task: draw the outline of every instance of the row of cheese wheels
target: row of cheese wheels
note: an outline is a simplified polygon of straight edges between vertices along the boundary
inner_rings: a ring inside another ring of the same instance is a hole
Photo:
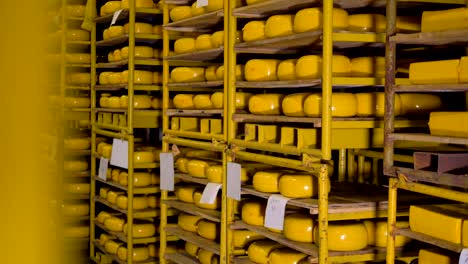
[[[80,202],[68,203],[69,202],[62,204],[62,212],[64,216],[74,217],[85,216],[89,215],[89,209],[90,211],[89,203],[84,203]]]
[[[217,31],[212,34],[202,34],[194,38],[180,38],[175,41],[173,51],[174,49],[175,54],[181,54],[199,51],[212,49],[220,47],[224,44],[224,31]],[[240,42],[240,34],[241,33],[237,32],[236,42]]]
[[[69,72],[71,73],[67,73],[66,78],[67,84],[72,85],[90,85],[91,81],[91,74],[88,72]]]
[[[290,35],[296,33],[301,33],[309,31],[317,30],[322,28],[323,16],[321,8],[307,8],[298,11],[295,15],[291,14],[273,15],[266,20],[257,20],[248,22],[243,29],[243,41],[252,41]],[[373,32],[384,33],[386,30],[386,16],[378,14],[356,14],[348,15],[347,11],[339,8],[333,8],[333,30],[344,30],[362,32]],[[397,30],[402,31],[410,31],[414,32],[420,31],[420,24],[418,18],[410,17],[398,17],[397,22]]]
[[[116,11],[122,9],[128,9],[129,7],[129,0],[122,0],[120,1],[108,1],[103,5],[101,6],[100,11],[100,15],[103,16],[112,14]],[[158,5],[152,1],[154,0],[135,0],[135,7],[138,8],[154,8]]]
[[[144,146],[137,146],[139,147],[135,147],[133,161],[134,159],[134,163],[151,163],[157,161],[159,161],[159,155],[161,151],[160,149],[154,147]],[[104,142],[100,142],[97,146],[97,153],[103,157],[109,159],[111,158],[112,148],[112,144],[111,144]]]
[[[135,46],[134,56],[137,58],[160,58],[161,56],[161,50],[159,49],[153,49],[152,47],[148,46]],[[129,58],[129,47],[127,46],[120,49],[117,49],[108,53],[108,61],[111,62],[124,60]]]
[[[122,26],[123,25],[115,25],[111,26],[103,31],[103,40],[106,40],[119,37],[129,33],[129,23],[127,23]],[[135,22],[134,30],[135,34],[154,34],[158,35],[162,34],[162,26],[160,25],[154,25],[147,23],[139,22]]]
[[[117,232],[123,232],[127,235],[128,229],[125,220],[122,216],[114,215],[106,211],[102,211],[97,215],[96,220],[97,222],[104,225],[104,226],[108,231]],[[157,226],[149,219],[146,220],[142,219],[136,219],[135,223],[133,223],[133,232],[132,236],[135,238],[140,238],[151,237],[155,235],[157,231]]]
[[[421,24],[421,31],[424,32],[445,31],[449,30],[468,29],[468,24],[465,22],[468,18],[468,8],[456,8],[454,9],[443,10],[433,11],[424,11],[422,15]]]
[[[184,248],[184,253],[186,253],[193,257],[197,258],[200,264],[218,264],[219,262],[219,257],[212,252],[206,250],[192,243],[188,242],[186,242]],[[234,237],[236,233],[236,231],[235,230]]]
[[[387,228],[386,230],[387,222],[383,220],[375,220],[354,221],[337,221],[329,222],[328,230],[329,250],[340,251],[351,251],[363,249],[369,245],[384,247],[386,246]],[[279,230],[268,228],[271,232],[281,233],[288,239],[293,241],[311,243],[318,243],[318,225],[311,215],[298,213],[286,214],[284,219],[283,230]],[[258,200],[248,200],[242,204],[241,219],[247,224],[257,226],[264,226],[266,203]],[[403,236],[397,236],[396,243],[399,247],[404,245],[411,240]],[[409,223],[406,221],[397,221],[397,227],[408,227]]]
[[[90,149],[91,145],[91,139],[88,137],[71,137],[73,138],[68,138],[64,139],[64,148],[68,150],[85,150]]]
[[[411,63],[409,70],[409,79],[411,83],[416,84],[441,84],[464,83],[468,83],[468,56],[465,56],[460,59],[446,60],[437,61],[419,62]]]
[[[146,85],[155,84],[160,84],[162,81],[162,72],[156,72],[141,70],[134,70],[134,84],[148,84]],[[106,84],[128,84],[128,70],[125,70],[121,72],[103,72],[99,74],[99,84],[105,85]]]
[[[213,65],[206,68],[198,67],[177,67],[171,70],[170,77],[170,81],[175,83],[186,82],[193,82],[210,81],[223,80],[224,76],[224,65]],[[236,65],[236,80],[240,81],[244,80],[244,65]]]
[[[162,103],[161,98],[148,95],[133,95],[133,105],[134,109],[147,109],[151,108],[156,109],[162,109]],[[128,95],[116,96],[110,96],[110,94],[101,94],[99,101],[100,107],[107,108],[128,108]]]
[[[201,202],[201,198],[203,193],[203,189],[198,188],[194,186],[188,185],[184,185],[180,186],[180,185],[176,187],[175,192],[177,198],[181,201],[187,203],[194,204],[198,207],[204,209],[216,210],[220,208],[221,206],[221,200],[219,196],[217,197],[216,198],[214,202],[210,204],[208,203],[203,203]]]
[[[170,19],[174,22],[186,19],[208,13],[216,11],[222,9],[224,5],[223,6],[224,0],[209,0],[206,6],[198,6],[197,0],[190,6],[169,6],[170,10]],[[238,7],[242,5],[242,0],[236,0],[236,6]]]
[[[64,163],[64,170],[67,171],[73,172],[84,171],[88,170],[89,166],[89,164],[87,160],[81,159],[76,159],[72,160],[65,160]]]
[[[84,17],[85,13],[86,7],[85,5],[73,4],[67,4],[65,7],[65,14],[69,17]]]
[[[128,198],[123,191],[119,191],[111,189],[108,187],[101,187],[99,190],[99,197],[105,200],[111,204],[115,204],[119,208],[125,210],[128,208]],[[134,210],[141,210],[149,208],[155,208],[159,207],[159,198],[153,195],[144,196],[146,195],[139,196],[134,196],[132,202]],[[113,231],[115,230],[110,230]]]
[[[70,194],[89,194],[90,192],[90,184],[88,183],[69,183],[64,185],[66,186],[64,187],[65,191],[66,192]]]
[[[91,63],[91,55],[88,53],[68,53],[66,54],[65,55],[65,59],[66,63],[75,64],[87,64]]]
[[[145,187],[153,185],[158,185],[160,182],[160,176],[153,172],[141,172],[133,171],[133,187]],[[110,168],[107,170],[106,179],[107,181],[111,181],[119,184],[123,186],[128,186],[128,175],[127,171],[117,168]]]
[[[65,226],[63,230],[63,234],[65,238],[84,238],[89,237],[90,233],[90,229],[89,224],[83,225],[85,224],[77,225],[73,224],[75,225],[69,225]]]
[[[76,108],[89,108],[91,103],[89,97],[74,97],[68,96],[64,98],[64,105],[65,107]]]
[[[216,92],[212,94],[178,94],[173,98],[172,103],[175,108],[180,109],[222,109],[224,104],[224,92]],[[249,100],[252,94],[240,92],[236,92],[236,109],[246,109],[248,105]]]
[[[66,40],[69,41],[89,41],[90,39],[90,32],[86,30],[80,29],[76,29],[70,28],[65,31],[66,35]],[[60,39],[63,32],[60,30],[57,31],[52,33],[47,34],[49,35],[48,36],[50,43],[60,44]]]
[[[178,221],[177,223],[180,228],[186,231],[193,232],[204,238],[211,240],[218,240],[220,236],[220,224],[218,223],[203,219],[203,217],[184,213],[180,213],[178,217]]]

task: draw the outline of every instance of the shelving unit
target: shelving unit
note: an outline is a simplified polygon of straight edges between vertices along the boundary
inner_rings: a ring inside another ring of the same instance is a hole
[[[162,21],[162,11],[154,4],[150,7],[139,7],[135,0],[128,1],[128,8],[115,10],[110,14],[101,15],[98,11],[107,1],[90,0],[93,10],[93,28],[91,38],[91,73],[91,121],[92,125],[91,168],[91,229],[90,258],[99,263],[99,259],[111,259],[117,263],[158,263],[157,254],[151,253],[150,246],[154,249],[158,247],[159,237],[157,230],[160,215],[159,206],[159,149],[158,130],[161,126],[161,108],[152,105],[153,101],[161,99],[161,85],[155,78],[153,72],[161,72],[162,62],[159,57],[154,58],[154,49],[161,49],[162,38],[160,34],[137,32],[137,22],[160,26]],[[111,240],[120,243],[127,253],[126,259],[121,258],[118,254],[109,253],[99,242],[103,234],[109,235]],[[126,226],[117,231],[109,228],[107,220],[100,222],[98,216],[106,211],[113,217],[119,218]],[[128,22],[128,30],[119,36],[104,38],[103,31],[111,26],[121,26]],[[140,222],[152,224],[156,232],[146,237],[134,235],[135,229]],[[134,254],[136,247],[148,252],[148,259],[141,261],[134,261]],[[129,150],[112,151],[115,139],[122,140]],[[137,56],[136,49],[141,46],[151,49],[152,56],[143,55]],[[112,154],[117,155],[129,165],[116,165],[112,161]],[[128,47],[128,55],[117,57],[112,56],[121,52],[124,47]],[[101,163],[108,165],[108,169],[102,173]],[[118,79],[104,78],[103,72],[107,77],[116,75]],[[111,199],[106,195],[112,192],[116,199]],[[137,201],[142,202],[143,206],[136,208]],[[142,80],[150,75],[152,81]],[[170,242],[177,239],[173,237],[169,237]],[[107,103],[112,99],[114,104]],[[124,232],[125,228],[132,231]]]
[[[408,84],[397,84],[395,80],[398,47],[404,45],[412,47],[431,46],[441,46],[452,47],[460,45],[465,47],[468,42],[467,30],[454,30],[434,32],[406,33],[397,33],[395,26],[397,10],[403,9],[400,3],[394,0],[387,0],[387,37],[389,41],[386,46],[386,59],[387,67],[385,92],[386,90],[385,133],[384,162],[384,174],[389,177],[388,194],[388,233],[405,236],[424,243],[458,253],[463,249],[462,245],[452,243],[423,234],[415,232],[408,228],[399,228],[395,227],[396,220],[397,194],[400,189],[445,199],[453,202],[468,203],[468,194],[465,190],[468,186],[468,179],[465,174],[460,175],[444,172],[436,172],[417,168],[421,161],[419,154],[414,152],[414,167],[406,167],[396,164],[394,156],[396,143],[411,141],[415,142],[436,143],[449,150],[461,152],[466,152],[467,138],[436,136],[424,133],[399,133],[395,131],[395,96],[399,93],[412,92],[437,93],[444,94],[456,92],[462,93],[467,91],[467,84],[428,84],[424,85]],[[394,263],[395,257],[395,236],[388,236],[387,245],[387,263]],[[436,166],[450,165],[450,160],[436,161]],[[437,148],[424,150],[434,152],[433,156],[443,155]],[[440,2],[436,1],[429,1],[423,4],[428,7]],[[451,2],[446,4],[456,4],[459,8],[467,3]]]

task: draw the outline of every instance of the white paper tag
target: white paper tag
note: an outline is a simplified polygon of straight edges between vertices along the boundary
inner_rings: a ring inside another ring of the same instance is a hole
[[[216,200],[217,194],[222,185],[223,184],[215,183],[208,183],[205,188],[203,192],[202,196],[200,200],[200,203],[209,204],[214,204],[214,203]]]
[[[160,153],[160,189],[163,190],[170,191],[174,191],[174,157],[172,152],[168,152],[170,153]]]
[[[241,193],[241,165],[237,163],[232,162],[228,162],[227,165],[227,196],[232,199],[234,199],[240,201]]]
[[[459,260],[459,264],[468,264],[468,248],[464,248],[461,253],[460,256]]]
[[[124,9],[122,9],[115,11],[115,12],[112,19],[110,26],[111,24],[111,26],[115,24],[118,18],[123,10]]]
[[[283,226],[285,213],[286,205],[289,199],[281,195],[274,194],[269,197],[266,209],[265,216],[265,221],[264,226],[270,228],[281,230],[283,230]]]
[[[100,160],[99,168],[98,177],[105,181],[107,180],[107,173],[109,161],[108,159],[101,157]]]
[[[114,138],[113,140],[111,157],[110,162],[111,165],[117,166],[123,168],[128,169],[128,141],[124,140],[116,139]]]
[[[197,0],[197,8],[203,7],[208,5],[208,0]]]

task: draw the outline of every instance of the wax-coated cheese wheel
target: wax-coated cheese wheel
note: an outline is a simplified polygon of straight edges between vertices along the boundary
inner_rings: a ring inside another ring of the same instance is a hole
[[[82,29],[67,29],[66,33],[66,37],[68,41],[89,41],[90,39],[90,32]]]
[[[291,80],[295,80],[296,78],[296,66],[297,60],[295,59],[290,59],[282,61],[278,64],[277,74],[278,80],[282,81]]]
[[[376,14],[355,14],[349,16],[348,19],[349,25],[348,29],[351,31],[355,31],[376,32],[381,33],[385,32],[386,26],[386,19],[384,15]]]
[[[155,5],[154,4],[153,0],[135,0],[135,7],[138,8],[151,8]],[[129,7],[129,0],[122,0],[121,3],[121,8],[124,9],[128,9]]]
[[[133,186],[136,187],[144,187],[148,186],[152,184],[151,180],[152,174],[148,172],[134,172],[133,175],[133,182],[134,180]],[[122,176],[122,173],[121,174]]]
[[[68,74],[67,75],[67,82],[70,84],[85,84],[89,85],[90,83],[91,77],[90,73],[70,73]]]
[[[385,94],[382,92],[378,92],[374,93],[359,93],[355,94],[357,101],[357,116],[372,116],[383,117],[384,113],[385,98]],[[396,93],[395,98],[394,110],[395,116],[401,115],[402,108],[401,107],[401,102],[400,95]]]
[[[152,34],[153,30],[153,26],[150,24],[149,23],[135,22],[134,30],[136,34]],[[129,23],[126,23],[124,26],[124,33],[127,34],[129,33]]]
[[[184,230],[192,232],[197,232],[198,224],[203,218],[202,217],[183,213],[178,216],[178,226]]]
[[[205,81],[205,68],[197,67],[175,67],[171,72],[171,80],[174,82],[200,82]]]
[[[409,79],[411,83],[418,84],[439,84],[458,83],[459,78],[459,74],[458,70],[459,68],[460,60],[456,59],[452,60],[433,61],[423,62],[416,62],[410,64],[409,73]]]
[[[108,1],[101,7],[100,11],[100,15],[103,16],[108,15],[113,13],[121,8],[121,1]]]
[[[422,15],[421,24],[421,32],[427,32],[442,31],[460,29],[464,29],[468,28],[468,23],[467,25],[468,17],[468,8],[457,8],[453,9],[436,11],[424,11]]]
[[[107,240],[104,247],[106,252],[112,254],[117,254],[118,248],[123,245],[123,243],[114,241],[115,240]]]
[[[241,110],[243,110],[247,108],[248,107],[248,103],[252,95],[253,94],[241,92],[236,92],[235,97],[235,105],[236,109]]]
[[[192,109],[195,107],[193,101],[194,94],[177,94],[174,98],[173,100],[174,104],[175,107],[179,109]]]
[[[134,103],[133,105],[135,109],[146,109],[151,108],[151,96],[147,95],[134,95]]]
[[[76,108],[86,108],[90,107],[90,98],[86,97],[66,97],[64,101],[64,105],[65,107]]]
[[[135,262],[139,262],[147,260],[149,257],[149,252],[148,247],[144,246],[140,246],[138,247],[134,247],[132,253],[133,254],[132,259]],[[121,260],[126,261],[128,257],[126,256],[128,255],[127,248],[122,246],[123,247],[119,247],[117,253],[117,257]]]
[[[352,251],[364,249],[368,244],[367,230],[365,226],[362,222],[354,221],[348,222],[329,222],[328,229],[328,246],[329,250],[338,251]],[[318,228],[315,228],[314,235],[314,241],[319,244]]]
[[[250,260],[256,263],[262,264],[266,264],[269,263],[269,257],[272,251],[283,247],[285,247],[280,244],[274,241],[270,240],[259,240],[261,241],[256,241],[251,244],[248,249],[248,256]]]
[[[69,171],[86,171],[88,168],[88,163],[87,161],[79,160],[70,160],[64,162],[64,170]]]
[[[258,226],[263,226],[266,206],[265,204],[259,201],[247,201],[242,207],[242,212],[241,217],[242,219],[246,224]]]
[[[218,264],[219,262],[219,257],[216,256],[213,252],[200,248],[198,252],[198,260],[200,263],[201,264]]]
[[[176,160],[176,164],[175,164],[177,169],[181,172],[184,173],[188,173],[187,166],[188,161],[189,163],[189,159],[184,158],[180,158]]]
[[[277,80],[277,68],[280,60],[268,59],[252,59],[247,62],[245,66],[245,79],[248,81],[273,81]]]
[[[267,115],[280,115],[282,112],[281,107],[281,103],[283,98],[283,94],[261,94],[250,97],[249,104],[249,110],[252,114]]]
[[[83,17],[85,13],[85,9],[86,9],[85,5],[68,5],[67,4],[66,9],[67,16],[72,17]]]
[[[109,72],[102,72],[99,76],[99,83],[102,84],[109,84],[109,79],[108,79],[111,73]]]
[[[103,211],[101,211],[98,215],[96,219],[97,222],[103,224],[104,224],[105,220],[111,217],[112,215],[110,213]]]
[[[221,201],[217,196],[215,200],[212,204],[205,203],[201,203],[202,192],[200,191],[195,191],[193,195],[193,199],[196,206],[200,208],[207,209],[215,210],[220,208],[221,206]]]
[[[358,77],[385,77],[385,57],[358,57],[351,59],[351,75]]]
[[[134,154],[134,163],[150,163],[155,162],[155,157],[153,152],[151,151],[135,151]]]
[[[270,193],[275,193],[279,192],[279,180],[281,176],[284,173],[280,172],[276,171],[277,172],[271,171],[258,171],[253,177],[253,185],[254,189],[261,192]]]
[[[150,71],[138,70],[134,70],[134,83],[137,84],[152,84],[153,82],[153,73]],[[122,81],[123,83],[127,83],[128,81],[128,72],[126,69],[123,73],[122,71]]]
[[[147,198],[143,196],[137,196],[133,197],[133,209],[135,210],[139,210],[148,208]],[[123,195],[121,195],[117,197],[116,202],[117,207],[118,207],[125,210],[128,208],[128,200],[127,196]]]
[[[122,73],[120,72],[109,72],[108,77],[108,83],[111,84],[119,84],[123,83],[122,78]]]
[[[242,81],[244,78],[244,73],[245,69],[244,65],[236,65],[235,71],[236,81]],[[219,80],[223,80],[224,78],[224,65],[220,65],[216,70],[216,79]]]
[[[150,208],[158,208],[159,206],[159,201],[158,197],[154,196],[155,195],[151,195],[146,197],[148,206]]]
[[[198,94],[193,97],[193,103],[196,109],[209,109],[213,108],[213,107],[210,96],[209,94]]]
[[[332,93],[332,104],[331,108],[333,116],[340,117],[349,117],[357,115],[357,100],[354,94],[348,93]],[[320,117],[322,110],[322,99],[320,94],[310,94],[304,102],[304,111],[306,116],[315,117]]]
[[[458,263],[459,259],[459,255],[448,251],[439,249],[421,249],[419,252],[418,263],[421,264],[449,264]]]
[[[211,43],[213,48],[217,48],[222,46],[224,43],[224,31],[217,31],[211,35]]]
[[[153,48],[148,46],[135,46],[135,50],[134,55],[137,58],[152,58],[153,56]],[[127,47],[125,47],[121,49],[121,55],[122,59],[127,59],[129,56],[129,48]]]
[[[90,230],[89,225],[73,225],[71,226],[66,226],[63,231],[63,236],[67,238],[82,238],[89,237]]]
[[[65,55],[66,62],[71,63],[82,64],[91,62],[91,58],[89,53],[69,53]]]
[[[220,235],[220,228],[218,223],[212,222],[207,220],[203,220],[198,223],[197,233],[202,237],[207,238],[205,239],[216,240]]]
[[[252,231],[248,230],[234,230],[233,233],[233,246],[236,248],[243,248],[247,246],[253,242],[265,238],[264,236]]]
[[[197,7],[198,2],[194,2],[191,7],[191,16],[193,17],[201,15],[205,13],[205,7]]]
[[[200,35],[196,38],[195,45],[196,50],[206,50],[214,48],[213,44],[212,46],[211,35],[209,34],[203,34],[201,35]]]
[[[107,144],[103,146],[102,151],[102,156],[105,158],[109,158],[110,160],[112,150],[112,146],[113,145]]]
[[[99,197],[103,199],[107,199],[108,191],[109,193],[110,188],[106,187],[101,187],[99,190]]]
[[[66,149],[73,150],[85,150],[90,148],[91,144],[90,138],[69,138],[64,140],[64,146]]]
[[[152,79],[153,84],[161,84],[162,82],[162,80],[163,76],[161,72],[153,72]]]
[[[180,54],[193,52],[196,51],[196,40],[193,38],[179,38],[181,39],[177,39],[174,43],[174,51],[176,54]]]
[[[63,203],[62,211],[65,216],[85,216],[89,214],[89,204],[85,203],[74,203],[68,204],[70,203],[65,203],[64,205]]]
[[[265,21],[257,20],[259,21],[251,21],[245,24],[245,25],[242,30],[242,40],[246,42],[258,40],[265,39]]]
[[[285,237],[293,241],[302,242],[313,243],[313,235],[314,223],[313,219],[311,215],[297,214],[290,214],[285,217],[284,222],[283,233]]]
[[[299,79],[313,79],[318,78],[321,76],[322,68],[322,60],[320,56],[316,55],[307,55],[298,59],[296,65],[296,77]]]
[[[202,178],[206,178],[206,170],[210,165],[210,163],[206,161],[193,159],[194,160],[190,160],[187,164],[187,169],[189,174],[194,177]]]
[[[115,51],[114,49],[113,55],[114,61],[121,61],[122,59],[122,54],[121,49],[116,49]]]
[[[274,15],[270,17],[266,20],[265,27],[265,35],[267,38],[278,37],[293,34],[294,15]]]
[[[123,35],[124,33],[124,27],[122,26],[110,26],[108,29],[108,34],[109,38],[115,38]]]
[[[117,198],[119,195],[123,195],[125,193],[123,192],[119,192],[111,190],[107,192],[107,198],[106,198],[109,203],[114,204],[116,203]]]
[[[306,260],[307,255],[289,248],[281,248],[275,250],[270,253],[269,258],[269,264],[282,264],[286,263],[295,264],[307,263]]]
[[[170,12],[170,16],[171,20],[175,22],[178,21],[192,17],[191,8],[190,6],[180,6],[173,8]]]
[[[302,174],[286,174],[282,175],[279,181],[279,191],[283,196],[291,198],[308,198],[315,197],[318,193],[318,182],[317,177],[312,175]]]
[[[351,62],[349,58],[345,56],[341,55],[333,55],[332,60],[333,60],[332,73],[334,77],[348,76],[351,75]]]
[[[437,95],[425,94],[402,93],[400,95],[402,111],[402,115],[409,115],[426,114],[440,109],[442,106],[441,98]]]
[[[216,71],[218,67],[219,66],[211,65],[213,66],[208,66],[205,71],[205,77],[206,81],[215,81],[217,80]]]
[[[105,233],[102,233],[99,238],[99,244],[102,246],[104,246],[106,242],[110,240],[112,237]]]
[[[368,245],[374,245],[378,247],[386,247],[387,243],[387,221],[379,221],[375,222],[370,220],[365,220],[364,224],[366,228],[368,236]],[[396,235],[395,238],[395,247],[402,247],[412,239],[401,235]],[[409,222],[405,221],[397,221],[396,226],[400,228],[409,228]]]
[[[431,112],[430,115],[429,123],[428,123],[431,134],[437,136],[468,137],[468,112]]]
[[[197,257],[198,252],[200,248],[199,249],[198,245],[188,242],[186,242],[185,245],[185,252],[190,255],[194,257]]]
[[[155,235],[156,233],[156,228],[154,224],[150,223],[133,223],[133,237],[138,238],[151,237]],[[124,234],[127,234],[128,230],[128,227],[126,223],[124,226]]]
[[[125,223],[125,220],[121,218],[113,216],[112,216],[109,218],[105,219],[104,224],[105,228],[109,230],[110,231],[119,232],[123,232],[123,227]]]
[[[323,21],[322,16],[322,12],[320,8],[307,8],[301,10],[297,12],[294,18],[294,32],[299,33],[309,31],[317,30],[322,28],[322,23]],[[348,14],[345,10],[337,8],[333,8],[333,28],[337,30],[342,30],[347,29],[348,25]]]
[[[75,194],[89,194],[90,192],[90,187],[89,183],[71,183],[65,185],[65,188],[68,193]]]
[[[194,198],[193,200],[194,194],[194,192],[198,189],[194,186],[178,186],[175,191],[176,196],[178,199],[179,200],[186,203],[194,203]]]
[[[283,100],[282,101],[282,109],[283,113],[287,116],[305,116],[304,109],[304,102],[306,98],[311,94],[309,93],[300,93],[296,94],[292,94],[285,96]]]
[[[222,177],[224,173],[224,167],[221,165],[211,165],[213,166],[209,166],[206,170],[206,175],[208,179],[209,182],[220,183],[222,183]]]
[[[459,73],[459,82],[462,83],[468,83],[468,56],[461,57],[458,69]]]

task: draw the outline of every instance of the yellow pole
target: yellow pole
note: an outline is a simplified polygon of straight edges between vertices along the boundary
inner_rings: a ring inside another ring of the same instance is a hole
[[[377,158],[373,158],[372,167],[372,184],[377,185],[379,185],[379,159]]]
[[[347,166],[348,164],[347,170],[348,178],[348,182],[354,182],[355,180],[356,167],[354,151],[351,149],[349,149],[348,152],[348,159]]]
[[[395,236],[394,231],[396,224],[397,198],[398,179],[392,177],[389,179],[388,202],[388,219],[387,234],[389,234],[387,237],[387,249],[386,264],[393,264],[395,259]]]
[[[333,6],[333,0],[324,0],[323,3],[323,54],[322,69],[323,73],[322,76],[322,133],[321,137],[322,147],[322,160],[331,160],[331,122],[332,118],[331,113],[332,80],[332,65],[333,43],[333,30],[332,26]]]
[[[338,180],[339,182],[343,182],[346,181],[346,160],[347,150],[345,149],[339,149],[339,154],[338,173]]]
[[[358,183],[364,183],[365,179],[364,178],[364,173],[365,161],[365,157],[363,156],[358,156]]]
[[[319,210],[318,221],[319,227],[318,225],[319,231],[319,263],[328,263],[328,192],[330,184],[328,174],[328,169],[327,165],[323,164],[320,171],[319,176]]]
[[[133,135],[130,135],[128,141],[128,190],[127,197],[128,195],[127,203],[128,201],[127,220],[127,230],[133,230],[133,196],[134,198],[133,189],[133,169],[134,171],[133,163],[134,141]],[[127,234],[127,259],[129,264],[133,264],[133,231],[128,231]]]

